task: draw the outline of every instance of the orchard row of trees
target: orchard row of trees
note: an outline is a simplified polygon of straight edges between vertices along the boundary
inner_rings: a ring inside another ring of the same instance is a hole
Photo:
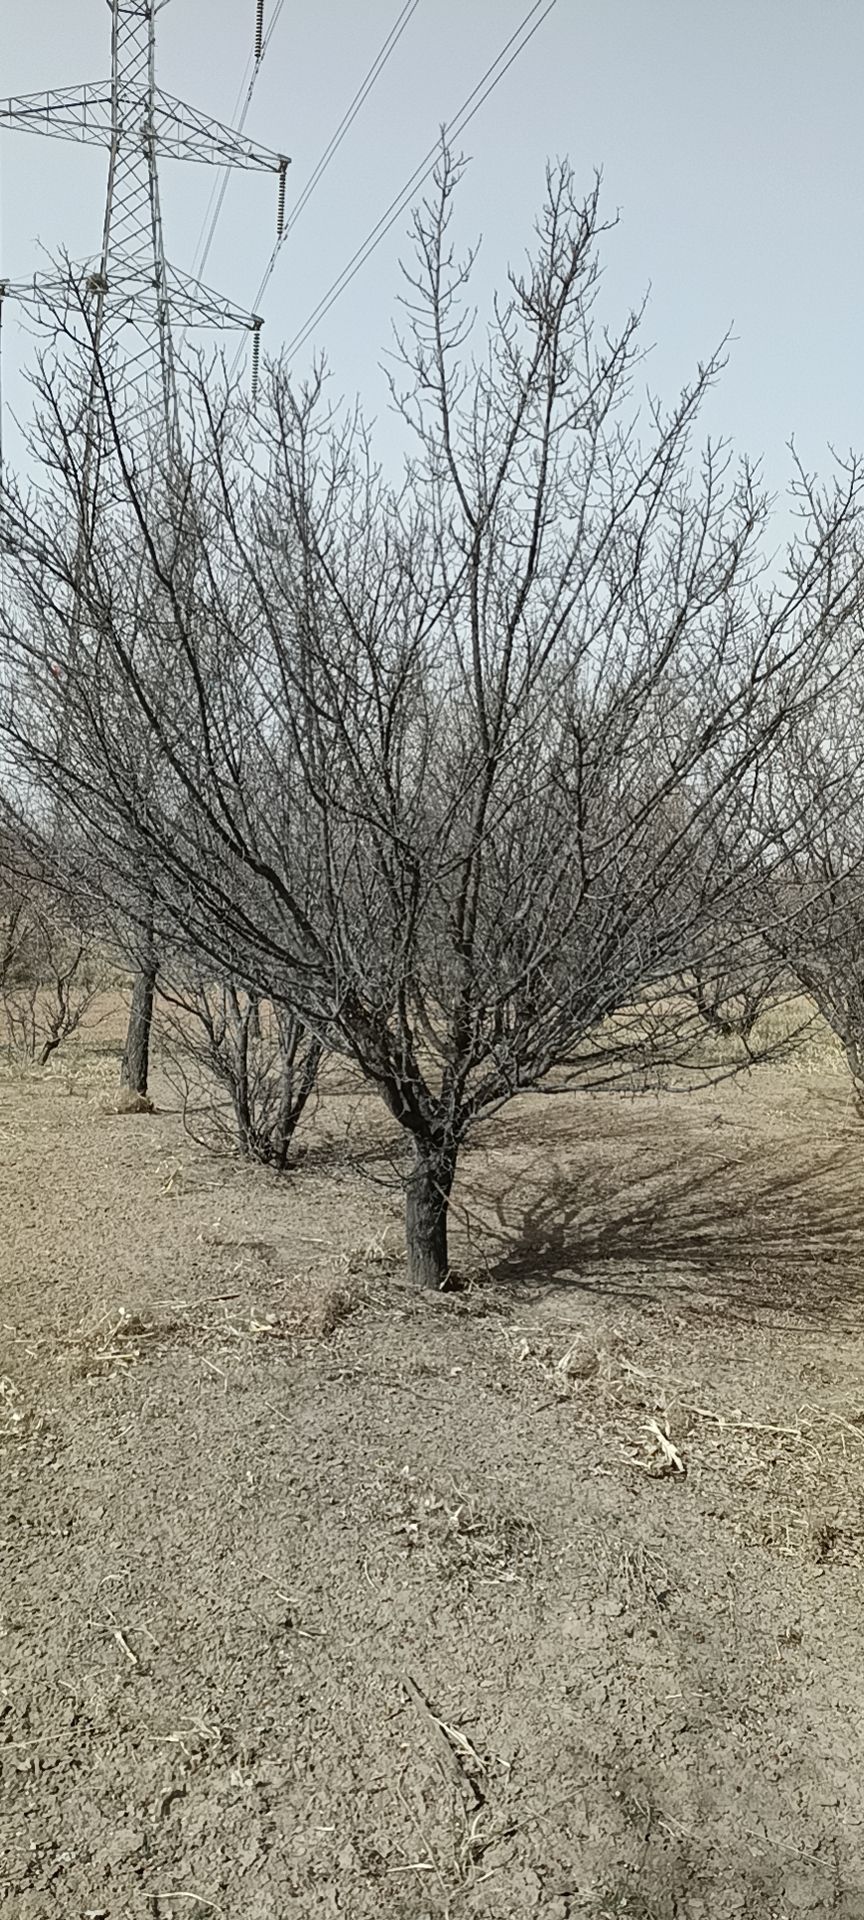
[[[87,887],[85,874],[69,862],[69,840],[35,832],[32,823],[0,849],[0,1058],[18,1068],[45,1067],[132,966],[137,967],[121,1071],[121,1109],[150,1109],[147,1096],[151,1032],[158,977],[160,1037],[165,1070],[181,1099],[185,1123],[192,1136],[215,1151],[239,1153],[281,1172],[290,1164],[293,1135],[316,1086],[322,1046],[283,1005],[271,1006],[233,977],[202,970],[187,950],[163,951],[159,967],[151,948],[146,967],[104,894]]]
[[[323,373],[298,388],[276,363],[254,411],[203,377],[190,387],[181,451],[145,462],[123,433],[122,369],[99,363],[97,425],[90,397],[92,346],[42,365],[28,488],[6,475],[0,502],[3,581],[0,706],[8,827],[17,847],[48,847],[55,883],[76,884],[137,973],[126,1077],[140,1088],[157,973],[226,1078],[243,1147],[283,1163],[325,1049],[346,1056],[380,1095],[404,1135],[408,1263],[417,1285],[439,1284],[447,1270],[447,1207],[461,1146],[477,1123],[526,1089],[632,1084],[633,1071],[688,1064],[705,1030],[752,1040],[762,1008],[797,980],[818,1000],[864,1074],[862,469],[851,459],[822,483],[798,468],[785,553],[759,473],[699,436],[701,407],[722,366],[712,358],[671,408],[636,401],[643,359],[638,313],[614,336],[599,323],[601,219],[596,191],[580,201],[567,166],[551,172],[532,256],[510,280],[482,337],[470,306],[472,262],[455,256],[450,221],[459,168],[444,155],[434,197],[420,209],[390,394],[410,443],[399,485],[384,477],[362,415],[331,406]]]

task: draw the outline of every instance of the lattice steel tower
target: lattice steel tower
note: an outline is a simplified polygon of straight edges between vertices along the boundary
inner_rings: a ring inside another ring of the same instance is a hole
[[[111,81],[0,100],[0,125],[106,146],[109,162],[100,256],[75,273],[78,295],[90,304],[89,331],[97,351],[120,371],[142,425],[151,420],[153,407],[158,405],[170,443],[177,421],[174,327],[247,328],[253,332],[253,384],[257,371],[261,318],[238,308],[165,260],[160,207],[158,161],[160,154],[210,165],[272,171],[278,176],[277,234],[282,228],[288,160],[162,92],[155,78],[156,16],[168,0],[108,0],[112,18]],[[38,311],[69,295],[68,279],[49,273],[21,282],[0,279],[0,299],[11,296]],[[255,65],[262,57],[264,0],[256,0]]]

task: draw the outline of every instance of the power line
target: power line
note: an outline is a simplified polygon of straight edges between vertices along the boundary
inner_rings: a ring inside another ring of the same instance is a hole
[[[242,133],[249,110],[260,70],[284,4],[284,0],[277,0],[274,15],[261,41],[247,62],[232,116],[232,124],[236,123],[237,131]],[[193,259],[192,272],[198,279],[202,277],[211,248],[227,191],[231,169],[225,168],[220,182],[214,182]]]
[[[418,5],[420,0],[406,0],[402,8],[309,178],[276,240],[253,303],[257,313],[275,267],[281,249],[358,114],[368,95],[393,52]],[[240,358],[238,353],[232,366],[231,378],[236,374]]]
[[[437,142],[428,151],[399,193],[390,204],[288,345],[286,352],[290,359],[307,340],[317,325],[357,274],[403,212],[413,195],[433,171],[440,155],[442,141],[459,137],[526,47],[555,6],[557,0],[549,0],[536,19],[544,0],[536,0],[443,131]]]
[[[273,270],[278,252],[296,222],[351,126],[373,85],[380,74],[417,7],[419,0],[406,0],[406,4],[358,90],[291,212],[273,253],[255,300],[256,310]]]

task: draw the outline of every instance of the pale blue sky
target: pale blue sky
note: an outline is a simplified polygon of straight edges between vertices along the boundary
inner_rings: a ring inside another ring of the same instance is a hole
[[[553,13],[473,122],[463,143],[472,158],[459,215],[465,237],[484,235],[478,289],[481,300],[526,243],[542,189],[545,159],[567,153],[587,189],[595,167],[604,169],[606,210],[621,212],[621,225],[606,243],[606,305],[614,315],[652,286],[645,337],[655,344],[647,377],[668,398],[731,325],[735,336],[730,365],[709,421],[764,460],[772,484],[786,478],[785,442],[793,432],[806,459],[822,464],[828,443],[864,448],[864,136],[860,100],[864,61],[864,0],[558,0]],[[392,59],[280,256],[264,305],[266,347],[272,351],[298,327],[523,15],[529,0],[421,0]],[[246,131],[291,155],[289,210],[399,10],[401,0],[285,0],[258,83]],[[38,265],[38,246],[84,256],[98,250],[106,156],[99,150],[5,131],[0,136],[0,273],[16,278]],[[0,0],[0,92],[6,96],[107,74],[110,20],[104,0]],[[251,45],[255,0],[171,0],[159,16],[161,85],[220,118],[230,118]],[[395,309],[407,217],[400,221],[316,332],[313,345],[327,351],[340,390],[359,395],[386,435],[387,392],[379,365]],[[242,306],[251,305],[273,240],[276,184],[267,176],[237,174],[230,186],[205,278]],[[176,265],[191,267],[213,178],[209,171],[166,161],[161,174],[167,252]],[[5,328],[4,382],[12,404],[23,404],[16,362],[25,347],[13,323]]]

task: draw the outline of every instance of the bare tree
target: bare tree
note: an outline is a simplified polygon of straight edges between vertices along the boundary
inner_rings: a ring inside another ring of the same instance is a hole
[[[788,943],[798,979],[841,1044],[851,1074],[858,1110],[864,1117],[864,895],[860,879],[851,887],[848,876],[812,891],[819,903],[815,913],[799,909],[792,924],[792,936]]]
[[[194,1102],[197,1134],[209,1148],[228,1148],[281,1172],[287,1168],[296,1129],[315,1089],[322,1053],[321,1044],[284,1005],[267,1003],[233,979],[222,981],[207,976],[193,960],[182,967],[175,961],[161,985],[161,1021],[172,1064],[181,1081],[187,1124],[193,1126],[189,1110]]]
[[[34,877],[31,859],[22,866],[0,865],[0,1021],[8,1057],[22,1064],[45,1066],[54,1053],[75,1033],[103,984],[104,970],[93,928],[85,926],[67,901],[53,892],[45,880]]]
[[[824,710],[802,713],[786,737],[776,764],[770,797],[774,831],[784,854],[772,877],[768,903],[761,901],[770,947],[831,1028],[845,1053],[860,1113],[864,1114],[864,710],[859,673],[854,673]],[[856,614],[839,644],[855,660],[860,644],[860,622]],[[793,793],[803,826],[792,844],[785,823]]]
[[[770,505],[753,471],[711,443],[693,453],[701,404],[722,363],[712,358],[671,409],[633,399],[641,352],[637,313],[613,336],[598,321],[600,217],[596,192],[579,201],[567,166],[552,172],[532,258],[510,281],[481,343],[467,303],[472,264],[455,258],[449,228],[458,169],[444,156],[435,198],[415,216],[416,258],[392,392],[415,442],[398,487],[377,470],[363,420],[329,409],[321,371],[297,391],[277,365],[254,418],[202,380],[192,408],[184,482],[152,498],[117,430],[80,585],[86,612],[71,673],[69,601],[81,453],[56,384],[45,384],[41,445],[49,486],[28,500],[7,483],[0,522],[14,584],[2,622],[7,668],[5,738],[40,779],[59,785],[110,874],[136,850],[153,881],[155,926],[177,927],[202,967],[233,973],[356,1062],[407,1136],[406,1217],[409,1271],[417,1285],[440,1285],[448,1270],[447,1212],[460,1146],[475,1123],[526,1089],[626,1083],[635,1064],[680,1061],[692,1043],[694,1001],[674,989],[701,957],[728,942],[743,893],[781,859],[761,799],[785,731],[838,682],[837,633],[858,603],[861,476],[854,462],[824,487],[798,474],[799,522],[781,571],[768,575]],[[73,763],[59,769],[43,717],[53,689],[50,661],[61,663]],[[105,419],[121,417],[104,367]],[[796,843],[801,817],[789,804],[785,838]]]
[[[771,965],[767,956],[758,951],[751,957],[749,953],[725,952],[719,946],[709,957],[697,956],[691,969],[690,984],[697,1010],[709,1032],[726,1041],[738,1039],[747,1050],[759,1021],[776,998],[782,977],[779,967]]]

